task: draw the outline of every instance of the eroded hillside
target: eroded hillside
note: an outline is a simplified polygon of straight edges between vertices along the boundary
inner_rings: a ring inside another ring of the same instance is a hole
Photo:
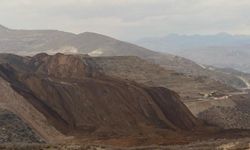
[[[70,136],[81,137],[86,135],[96,137],[131,136],[149,134],[155,134],[160,131],[164,132],[171,131],[191,130],[201,125],[200,121],[196,119],[180,100],[179,96],[174,92],[164,88],[148,87],[144,85],[129,81],[111,77],[103,74],[83,60],[82,56],[58,54],[52,56],[45,54],[40,54],[33,57],[21,57],[10,55],[3,55],[0,67],[1,77],[10,83],[11,87],[29,102],[35,108],[46,117],[46,120],[58,130],[65,135]]]

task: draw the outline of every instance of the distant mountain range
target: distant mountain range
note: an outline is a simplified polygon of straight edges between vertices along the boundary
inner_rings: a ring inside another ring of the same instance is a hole
[[[0,53],[12,53],[20,55],[34,55],[41,52],[50,54],[54,54],[59,52],[64,53],[76,54],[80,53],[83,54],[87,54],[91,56],[137,56],[148,61],[155,63],[160,65],[168,70],[175,70],[176,72],[183,73],[189,75],[196,76],[205,76],[210,78],[216,80],[234,87],[246,87],[246,84],[240,79],[236,76],[228,74],[229,73],[216,72],[208,69],[203,66],[185,58],[170,54],[157,52],[148,49],[126,42],[121,41],[107,36],[95,33],[87,32],[79,34],[75,34],[61,31],[53,30],[20,30],[10,29],[4,26],[0,26]]]
[[[152,38],[146,38],[136,41],[135,43],[142,46],[162,52],[170,53],[190,59],[197,62],[197,63],[216,66],[216,67],[229,68],[233,68],[245,72],[250,72],[250,35],[232,35],[225,33],[220,33],[215,35],[184,35],[172,34],[164,37]]]

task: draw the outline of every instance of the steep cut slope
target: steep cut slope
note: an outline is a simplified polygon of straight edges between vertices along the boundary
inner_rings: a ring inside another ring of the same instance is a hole
[[[33,55],[41,52],[54,53],[58,52],[71,53],[81,53],[88,54],[92,56],[137,56],[144,59],[149,60],[155,63],[159,64],[165,68],[175,70],[175,71],[196,76],[206,76],[213,79],[227,84],[231,86],[238,87],[245,87],[246,85],[241,80],[234,76],[223,73],[214,72],[210,70],[205,69],[201,66],[190,60],[172,55],[152,51],[132,44],[117,40],[113,38],[99,34],[93,33],[88,32],[80,34],[75,34],[69,33],[53,30],[16,30],[8,29],[3,28],[3,31],[0,35],[0,46],[1,52],[18,54],[25,55]],[[235,82],[230,81],[237,81],[235,86]]]
[[[200,123],[180,101],[179,97],[176,93],[164,88],[159,88],[149,87],[132,82],[106,76],[99,72],[85,61],[83,61],[82,56],[58,54],[52,56],[44,54],[40,54],[33,57],[20,57],[9,55],[5,55],[5,61],[0,66],[1,76],[10,83],[13,88],[24,97],[37,109],[46,116],[50,123],[63,133],[67,135],[82,136],[86,135],[99,136],[132,135],[154,133],[158,130],[190,130],[198,126]]]

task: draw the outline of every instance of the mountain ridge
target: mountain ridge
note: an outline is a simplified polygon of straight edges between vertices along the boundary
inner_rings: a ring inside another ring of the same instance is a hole
[[[54,54],[59,52],[72,54],[76,54],[80,53],[84,54],[88,54],[91,56],[137,56],[144,59],[160,65],[170,70],[175,70],[176,72],[183,73],[194,76],[206,76],[213,79],[237,88],[246,86],[242,81],[232,75],[215,72],[205,69],[198,64],[192,61],[185,58],[176,56],[171,54],[165,54],[157,52],[126,42],[121,41],[107,36],[96,33],[86,32],[78,35],[70,33],[53,30],[52,31],[24,30],[11,30],[11,32],[7,32],[0,35],[0,52],[5,53],[14,53],[20,55],[29,55],[31,56],[41,52],[45,52],[50,54]],[[232,83],[233,78],[236,82]]]
[[[243,72],[249,72],[249,62],[248,58],[250,55],[249,51],[250,45],[249,40],[250,42],[250,35],[234,35],[226,33],[221,34],[211,35],[178,35],[153,38],[147,38],[134,42],[140,45],[145,46],[145,47],[159,51],[169,53],[188,58],[197,62],[204,65],[211,65],[216,67],[225,68],[231,67],[235,69],[239,70]]]

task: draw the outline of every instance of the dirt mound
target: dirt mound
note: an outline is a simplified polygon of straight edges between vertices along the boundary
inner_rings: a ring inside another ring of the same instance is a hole
[[[81,136],[88,135],[99,136],[135,135],[152,134],[159,131],[170,130],[174,131],[187,130],[191,130],[201,124],[180,101],[179,97],[176,93],[164,88],[150,88],[146,86],[132,82],[106,76],[99,72],[91,65],[87,61],[83,61],[80,56],[57,54],[52,56],[44,54],[40,54],[33,57],[22,57],[22,59],[8,60],[0,65],[1,76],[10,83],[13,88],[30,102],[32,105],[46,116],[50,123],[63,133],[68,135]]]

